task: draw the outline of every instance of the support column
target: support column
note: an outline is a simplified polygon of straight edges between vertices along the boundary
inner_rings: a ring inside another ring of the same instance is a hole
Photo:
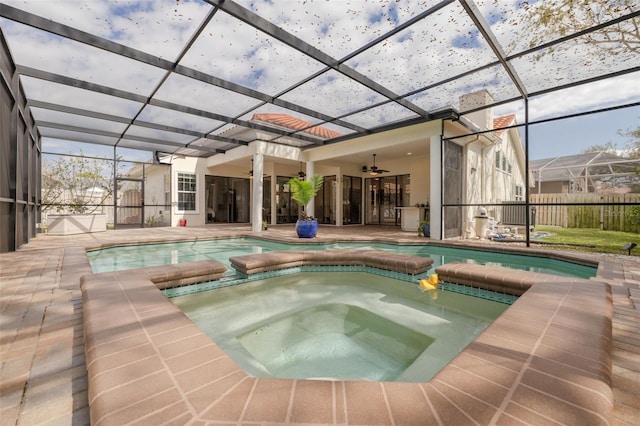
[[[263,188],[264,156],[260,153],[255,153],[253,156],[253,183],[252,208],[251,223],[253,232],[262,232]]]
[[[430,239],[442,240],[442,193],[443,189],[442,174],[442,147],[440,135],[430,137],[430,194],[429,198],[430,210]]]
[[[335,186],[336,184],[335,197],[335,208],[336,222],[336,226],[343,226],[344,221],[343,200],[343,177],[341,174],[341,168],[336,175]]]
[[[306,180],[310,180],[314,174],[314,162],[310,161],[306,163]],[[308,206],[308,211],[304,213],[308,216],[314,217],[315,215],[315,197],[311,199],[311,201]]]

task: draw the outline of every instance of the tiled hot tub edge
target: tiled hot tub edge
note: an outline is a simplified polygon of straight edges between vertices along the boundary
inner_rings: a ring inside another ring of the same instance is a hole
[[[427,384],[399,383],[301,381],[249,378],[223,351],[165,297],[148,276],[134,271],[84,275],[82,282],[86,362],[89,382],[89,399],[92,424],[109,425],[137,421],[148,424],[163,422],[186,423],[190,421],[228,421],[233,423],[312,424],[429,424],[437,421],[448,424],[516,422],[516,419],[535,424],[552,420],[566,424],[607,424],[611,422],[613,399],[610,386],[611,298],[609,285],[596,282],[547,282],[536,284]]]

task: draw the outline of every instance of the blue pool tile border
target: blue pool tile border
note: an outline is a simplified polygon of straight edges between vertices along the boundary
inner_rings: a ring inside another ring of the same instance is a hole
[[[493,301],[510,305],[514,303],[519,298],[517,296],[498,292],[474,287],[451,283],[444,282],[439,285],[439,289],[458,293]]]
[[[237,272],[218,280],[165,289],[161,291],[169,298],[188,295],[265,279],[295,274],[302,272],[363,272],[416,284],[421,280],[427,278],[431,275],[430,271],[421,274],[411,275],[364,266],[348,266],[332,265],[328,266],[312,265],[304,265],[302,266],[289,268],[246,275]],[[448,291],[489,300],[510,305],[516,301],[519,297],[503,293],[457,284],[444,282],[439,285],[438,290]]]

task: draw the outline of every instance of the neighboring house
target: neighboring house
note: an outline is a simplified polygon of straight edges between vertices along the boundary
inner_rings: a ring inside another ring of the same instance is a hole
[[[148,162],[135,164],[130,169],[123,172],[118,176],[116,191],[116,225],[166,226],[171,224],[171,167],[167,165]]]
[[[486,134],[485,138],[480,138],[467,144],[469,166],[468,187],[469,187],[467,203],[474,204],[488,204],[486,208],[488,215],[498,222],[524,225],[524,212],[523,208],[518,208],[514,218],[513,209],[500,206],[502,203],[525,202],[525,157],[524,148],[517,125],[515,114],[493,118],[490,115],[484,119],[492,123],[492,128],[501,129],[491,133]],[[476,211],[468,211],[468,222],[472,224]],[[490,114],[490,110],[486,110],[483,114]]]
[[[621,194],[633,192],[638,192],[640,185],[640,160],[630,160],[608,152],[592,152],[581,154],[530,161],[530,169],[534,179],[534,188],[533,193],[539,194],[578,193]]]
[[[299,174],[322,174],[326,181],[312,208],[319,222],[339,226],[351,224],[400,225],[415,206],[430,204],[431,238],[455,238],[466,237],[472,226],[477,207],[462,206],[466,204],[497,204],[524,200],[524,151],[514,115],[494,118],[490,108],[464,115],[458,120],[436,120],[307,149],[304,140],[297,140],[298,146],[279,144],[288,132],[301,132],[305,139],[339,137],[340,133],[329,125],[318,126],[299,118],[279,113],[255,113],[250,121],[261,124],[260,129],[239,126],[228,128],[219,135],[246,141],[248,144],[208,158],[177,158],[172,161],[172,224],[183,218],[191,225],[219,222],[252,223],[252,229],[259,232],[263,219],[272,224],[295,222],[298,207],[291,202],[287,181]],[[493,102],[486,89],[460,98],[460,111],[470,111]],[[499,220],[501,209],[490,207],[490,213]],[[274,127],[278,133],[263,131],[264,126]],[[383,173],[372,172],[373,161]],[[491,132],[482,132],[494,128],[506,128]],[[442,215],[440,207],[449,203]]]

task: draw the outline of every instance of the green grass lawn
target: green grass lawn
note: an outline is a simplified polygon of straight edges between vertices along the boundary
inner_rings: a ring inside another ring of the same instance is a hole
[[[606,253],[627,254],[627,252],[621,248],[628,243],[634,242],[639,245],[630,253],[634,256],[640,256],[640,234],[627,232],[611,231],[607,231],[596,228],[565,228],[549,226],[535,226],[535,232],[531,234],[532,243],[534,243],[535,234],[539,232],[551,233],[551,235],[543,237],[540,241],[551,243],[555,243],[554,246],[561,249],[565,247],[572,250],[601,253]]]

